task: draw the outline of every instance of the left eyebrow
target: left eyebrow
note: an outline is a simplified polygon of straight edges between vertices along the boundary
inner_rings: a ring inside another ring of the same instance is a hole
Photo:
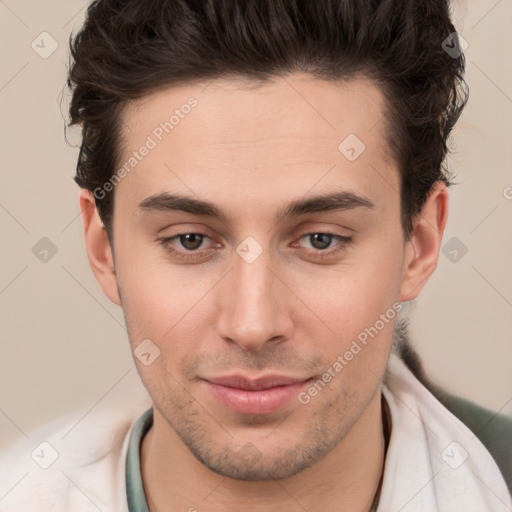
[[[375,206],[371,200],[364,196],[347,191],[342,191],[329,194],[313,196],[306,199],[300,199],[293,201],[280,211],[276,218],[279,223],[291,217],[312,213],[337,210],[348,210],[363,207],[361,208],[373,209]]]
[[[374,203],[366,197],[347,191],[341,191],[328,194],[313,196],[305,199],[301,198],[293,201],[280,210],[275,217],[278,223],[290,218],[311,213],[339,210],[348,210],[358,208],[364,208],[371,209],[375,207]],[[148,197],[139,203],[139,208],[145,211],[181,211],[199,216],[206,216],[228,222],[230,216],[218,206],[213,203],[187,196],[178,194],[160,193]]]

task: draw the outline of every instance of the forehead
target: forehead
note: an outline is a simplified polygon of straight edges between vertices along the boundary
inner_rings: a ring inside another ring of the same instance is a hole
[[[194,124],[194,118],[201,126],[197,136],[206,137],[213,142],[226,143],[242,143],[248,140],[254,142],[257,134],[261,140],[266,132],[283,135],[320,138],[334,136],[341,137],[347,129],[362,136],[376,128],[375,136],[381,133],[384,126],[385,106],[384,97],[377,85],[365,78],[333,81],[322,80],[303,74],[294,74],[286,76],[275,77],[263,82],[239,78],[219,78],[208,82],[190,83],[179,86],[166,88],[128,103],[122,112],[123,138],[128,141],[138,131],[151,132],[160,124],[170,120],[175,113],[172,131],[193,110],[192,120],[186,124]],[[193,96],[198,106],[190,109],[186,106]]]
[[[358,189],[368,196],[377,193],[386,180],[399,187],[396,166],[389,154],[384,98],[379,88],[370,81],[362,78],[345,81],[324,81],[305,75],[287,75],[263,83],[239,79],[218,79],[207,82],[186,84],[162,90],[128,104],[122,114],[122,153],[119,168],[133,158],[133,153],[146,146],[151,148],[142,157],[138,154],[136,164],[118,186],[116,194],[124,187],[135,199],[161,192],[163,188],[193,191],[195,195],[210,196],[213,189],[225,194],[224,201],[234,201],[229,187],[236,187],[239,196],[247,198],[258,190],[269,202],[274,195],[282,198],[283,194],[304,195],[310,189],[343,184],[352,189]]]

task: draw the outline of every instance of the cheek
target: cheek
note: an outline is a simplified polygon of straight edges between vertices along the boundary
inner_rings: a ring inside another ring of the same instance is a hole
[[[173,407],[179,409],[186,407],[190,397],[183,396],[182,389],[185,384],[180,371],[184,360],[191,351],[196,353],[199,341],[203,339],[205,334],[205,322],[201,323],[200,318],[204,313],[204,305],[202,301],[210,288],[208,280],[188,279],[186,273],[169,265],[153,264],[148,263],[144,266],[130,265],[126,260],[119,277],[122,303],[130,344],[141,379],[152,397],[163,397],[171,403]],[[150,352],[150,363],[137,355]],[[146,340],[150,340],[149,349],[143,343],[149,344]]]
[[[379,258],[375,255],[348,262],[338,267],[333,267],[327,271],[323,270],[315,275],[302,273],[293,277],[294,282],[290,285],[311,309],[319,319],[324,321],[325,325],[343,338],[356,336],[361,330],[374,324],[382,314],[389,312],[388,317],[393,316],[393,305],[398,302],[400,291],[401,272],[400,255],[386,255],[381,253]]]
[[[306,327],[307,332],[306,336],[314,346],[314,351],[321,354],[326,366],[321,377],[327,384],[318,383],[306,390],[303,400],[311,400],[312,410],[322,411],[327,410],[335,411],[334,415],[340,417],[350,417],[351,411],[363,408],[377,390],[389,359],[397,316],[402,307],[398,301],[399,293],[399,266],[391,266],[372,273],[371,265],[362,265],[358,271],[354,268],[327,281],[328,286],[314,288],[312,282],[304,290],[309,289],[306,302],[322,321]]]
[[[176,275],[171,275],[159,272],[155,273],[147,270],[122,281],[123,308],[126,316],[130,318],[137,328],[139,334],[146,336],[150,335],[157,340],[163,341],[180,329],[181,325],[189,323],[187,319],[188,316],[208,290],[206,283],[202,282],[191,282]]]
[[[338,362],[334,372],[337,376],[332,385],[333,389],[351,389],[350,381],[357,387],[351,391],[360,393],[366,385],[371,387],[379,381],[376,375],[382,375],[391,349],[398,312],[402,309],[399,302],[401,271],[401,255],[398,244],[394,246],[381,242],[379,251],[358,251],[357,256],[349,256],[343,265],[331,268],[315,275],[303,273],[294,277],[293,287],[319,320],[312,323],[302,322],[303,329],[307,331],[306,338],[310,340],[316,340],[314,350],[322,355],[324,360],[331,366]],[[359,384],[363,375],[365,385]]]
[[[173,265],[166,261],[163,250],[145,247],[141,242],[142,250],[135,247],[129,251],[125,250],[118,263],[118,274],[122,303],[132,349],[136,348],[144,339],[149,339],[156,344],[166,357],[170,351],[173,360],[179,360],[181,353],[192,349],[201,337],[199,330],[204,331],[205,321],[201,322],[201,317],[206,321],[209,301],[209,294],[219,279],[218,272],[195,269],[189,266]],[[171,340],[173,345],[169,347]]]

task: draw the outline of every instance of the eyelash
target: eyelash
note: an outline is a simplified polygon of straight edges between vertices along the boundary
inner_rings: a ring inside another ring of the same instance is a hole
[[[309,255],[314,255],[315,257],[326,258],[335,256],[344,251],[353,243],[352,237],[344,236],[329,232],[319,231],[304,234],[297,240],[316,234],[320,234],[330,236],[335,240],[338,240],[339,244],[335,249],[311,249],[305,251]],[[190,234],[198,235],[210,238],[206,233],[199,231],[180,233],[170,237],[156,239],[160,244],[168,252],[178,259],[185,260],[200,259],[205,256],[204,251],[192,250],[179,251],[170,247],[169,243],[185,235]]]

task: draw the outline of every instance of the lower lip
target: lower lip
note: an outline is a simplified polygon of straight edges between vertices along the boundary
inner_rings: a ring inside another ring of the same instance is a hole
[[[251,391],[237,388],[233,388],[205,381],[208,388],[217,400],[230,409],[240,414],[260,415],[272,413],[278,411],[295,398],[308,381],[298,383],[289,385],[279,386],[262,390]]]

